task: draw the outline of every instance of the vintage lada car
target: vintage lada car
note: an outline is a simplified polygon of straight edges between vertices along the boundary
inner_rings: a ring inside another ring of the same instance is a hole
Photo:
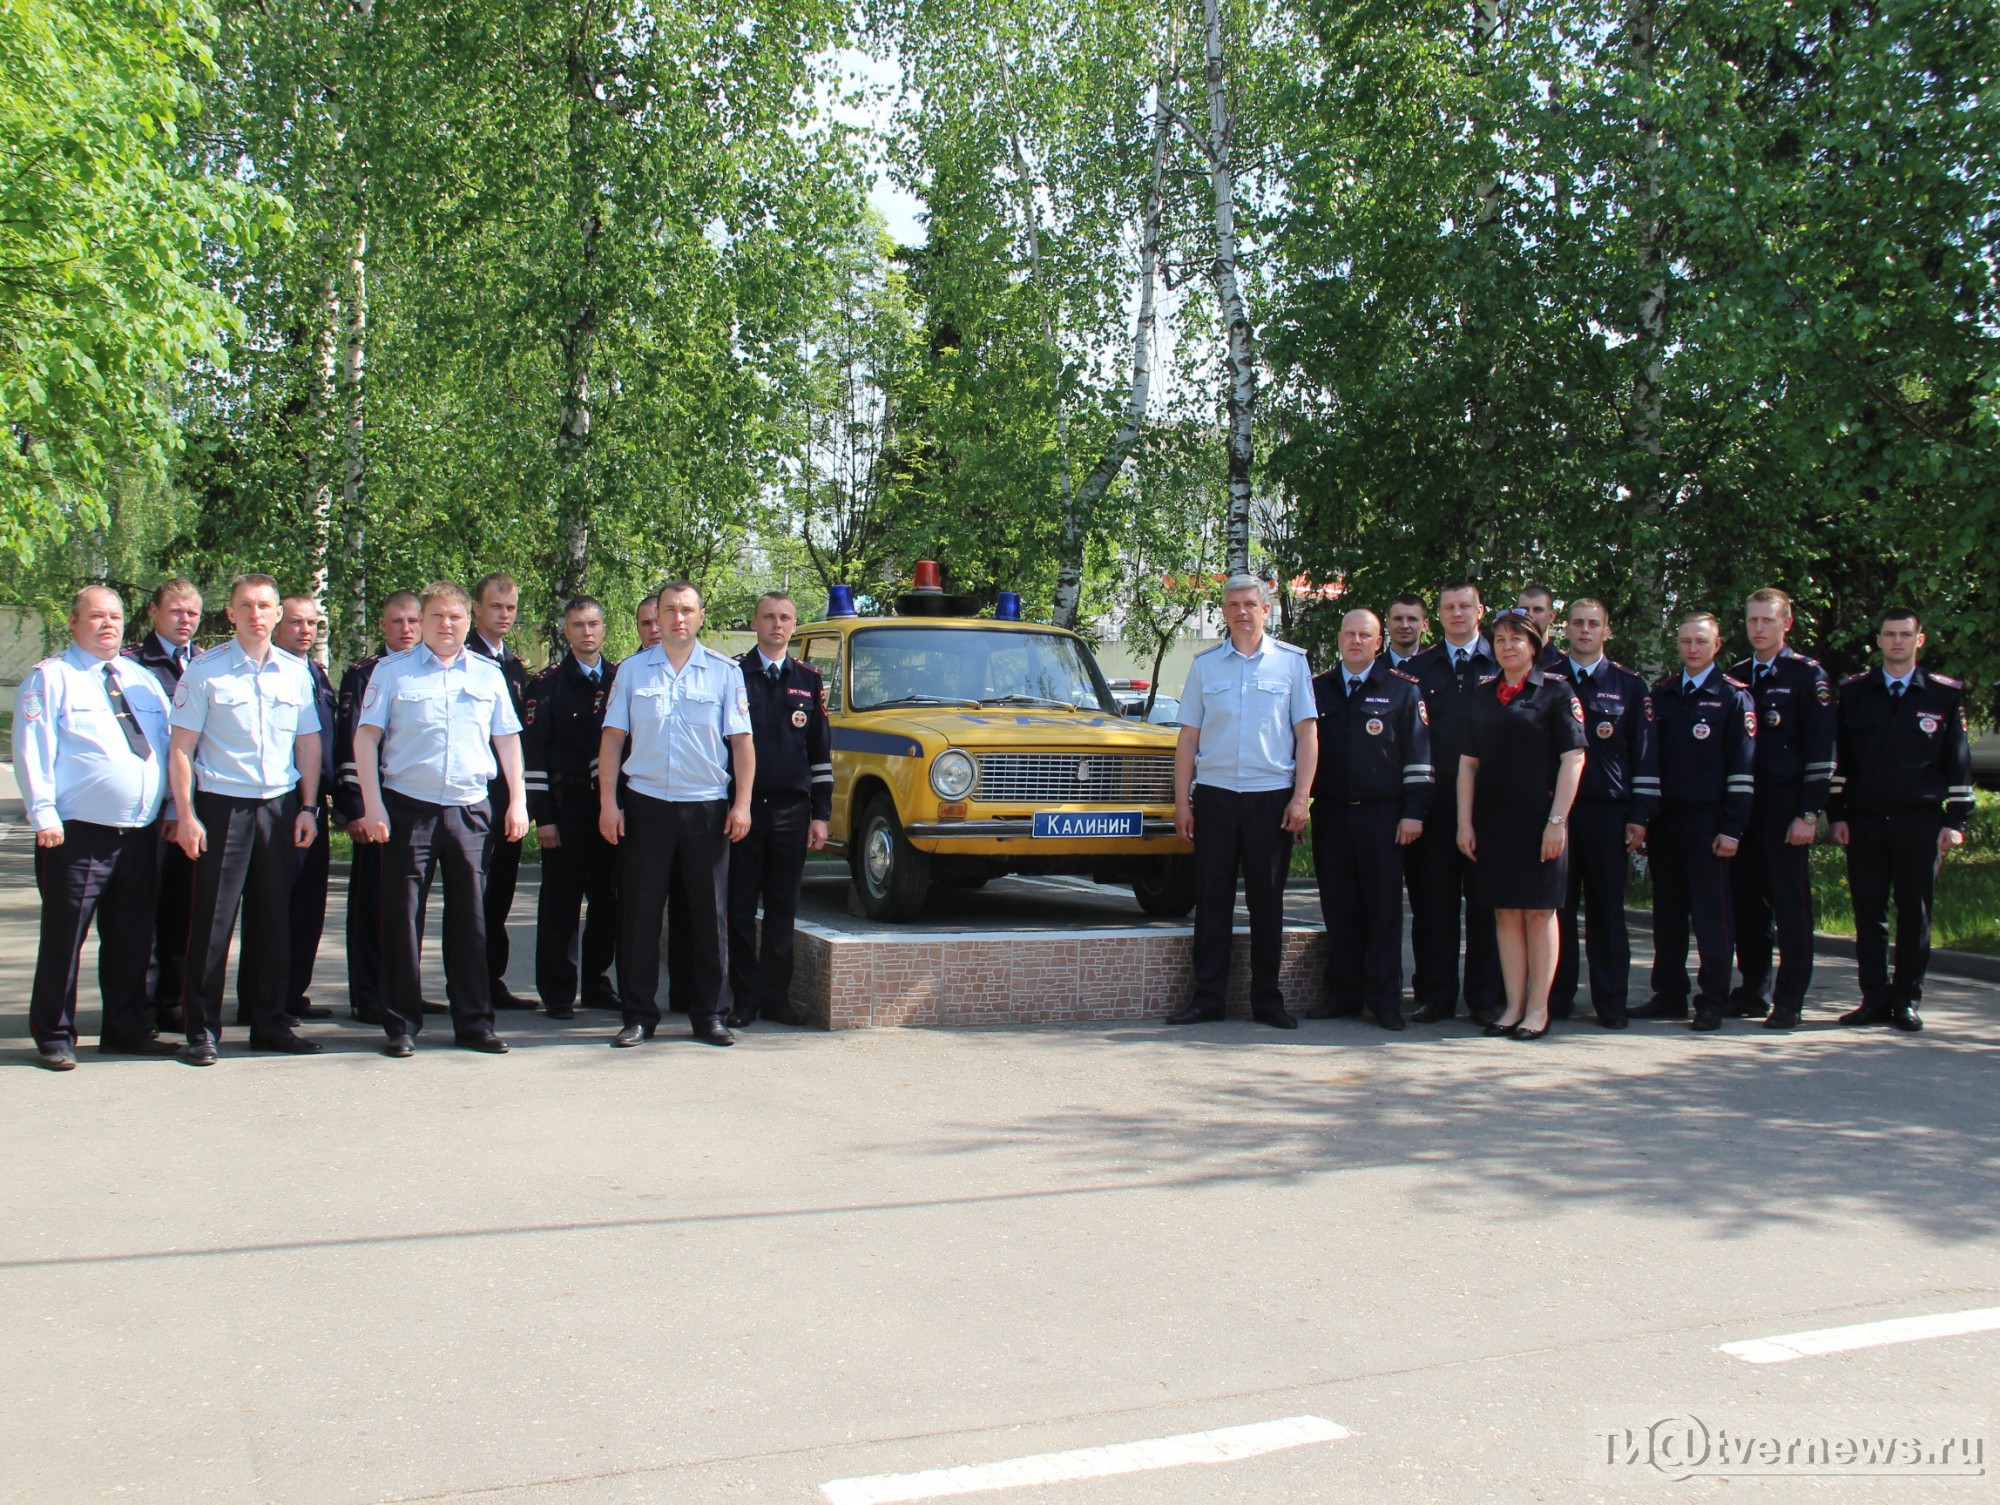
[[[846,855],[865,913],[888,922],[914,918],[934,885],[977,886],[1000,874],[1083,874],[1105,883],[1129,883],[1142,909],[1159,916],[1184,916],[1196,898],[1190,846],[1175,835],[1172,809],[1175,731],[1123,716],[1085,641],[1069,631],[1019,620],[1018,601],[1004,592],[994,616],[967,615],[972,604],[937,590],[935,566],[918,566],[918,590],[898,598],[898,616],[856,616],[850,590],[835,586],[826,619],[800,626],[792,650],[822,672],[832,733],[834,785],[829,848]]]

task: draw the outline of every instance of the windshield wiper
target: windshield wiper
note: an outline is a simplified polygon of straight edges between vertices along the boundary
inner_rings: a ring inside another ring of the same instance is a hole
[[[1073,711],[1080,709],[1077,704],[1057,699],[1016,693],[1001,696],[984,698],[978,703],[983,706],[1018,704],[1026,704],[1055,707]]]
[[[924,694],[913,694],[877,702],[859,709],[873,710],[910,705],[945,705],[965,707],[975,709],[980,708],[981,702],[973,699],[954,697],[946,697]]]

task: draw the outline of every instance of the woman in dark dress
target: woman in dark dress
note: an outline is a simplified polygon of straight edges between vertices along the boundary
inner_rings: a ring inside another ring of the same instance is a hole
[[[1550,991],[1559,952],[1557,914],[1566,892],[1566,819],[1579,787],[1585,755],[1585,738],[1580,705],[1566,680],[1544,675],[1536,665],[1545,643],[1541,631],[1525,613],[1509,610],[1496,617],[1489,632],[1501,673],[1484,681],[1471,696],[1457,790],[1459,847],[1476,865],[1473,888],[1480,901],[1493,909],[1508,1008],[1485,1032],[1521,1040],[1539,1039],[1548,1032]]]

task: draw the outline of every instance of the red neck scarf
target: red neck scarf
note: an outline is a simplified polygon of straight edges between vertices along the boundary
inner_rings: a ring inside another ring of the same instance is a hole
[[[1521,681],[1510,684],[1503,679],[1498,682],[1497,691],[1499,702],[1503,707],[1508,706],[1523,690],[1529,682],[1525,675]]]

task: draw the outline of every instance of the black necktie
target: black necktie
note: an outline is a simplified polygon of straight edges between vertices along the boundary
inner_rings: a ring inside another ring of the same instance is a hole
[[[1346,696],[1351,699],[1357,691],[1361,683],[1358,678],[1350,675],[1346,679]]]
[[[782,676],[783,668],[782,664],[767,664],[766,669],[767,679],[774,685],[778,684]]]
[[[1892,699],[1901,700],[1905,687],[1904,681],[1898,680],[1890,683],[1889,689]]]
[[[1758,684],[1766,678],[1774,672],[1773,665],[1761,663],[1757,667],[1755,679]]]
[[[1591,678],[1592,671],[1586,668],[1577,670],[1576,685],[1579,690],[1587,689]]]
[[[106,662],[104,669],[107,695],[116,718],[132,752],[143,761],[152,759],[153,754],[152,746],[138,726],[124,695],[113,666]]]

